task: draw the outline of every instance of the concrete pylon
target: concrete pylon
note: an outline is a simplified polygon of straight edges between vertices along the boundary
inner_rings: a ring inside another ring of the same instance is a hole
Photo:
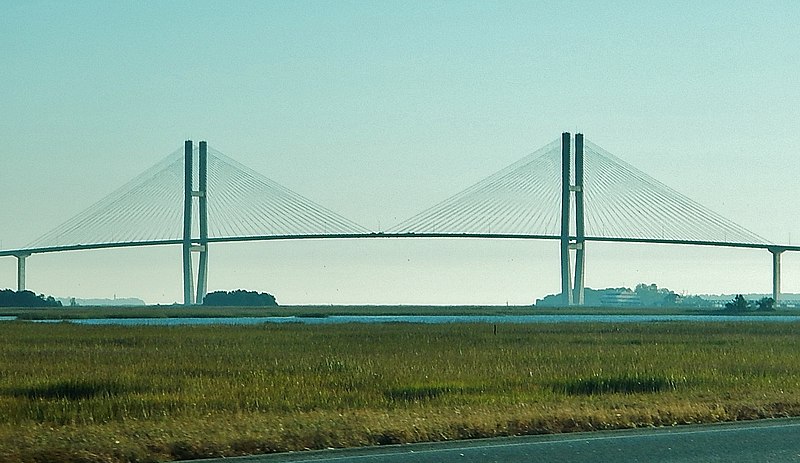
[[[560,241],[561,263],[561,286],[562,304],[568,306],[573,304],[573,296],[571,284],[570,250],[570,220],[571,198],[571,177],[570,172],[571,150],[570,146],[571,142],[571,134],[565,131],[562,135],[562,163],[561,228]]]
[[[198,251],[199,255],[196,304],[202,304],[207,290],[208,246],[207,199],[208,201],[207,188],[207,141],[200,141],[199,146],[199,157],[198,161],[199,173],[198,190],[195,192],[198,197],[199,205],[199,227],[200,235]]]
[[[583,134],[575,133],[575,184],[572,189],[575,195],[576,209],[575,215],[576,229],[576,237],[574,245],[575,251],[575,268],[573,296],[573,303],[576,305],[584,305],[584,286],[585,264],[585,239],[584,216],[584,185],[583,180],[584,162],[584,145]]]
[[[786,250],[781,248],[769,248],[769,250],[772,255],[772,268],[773,272],[772,285],[772,297],[776,306],[779,304],[781,293],[781,254]]]
[[[194,303],[192,266],[192,217],[193,195],[193,144],[191,140],[185,140],[184,201],[184,223],[182,247],[183,263],[183,283],[184,305],[191,305]]]
[[[583,182],[584,172],[584,139],[582,134],[575,134],[575,178],[573,183],[571,172],[572,155],[571,148],[571,134],[565,131],[562,135],[562,170],[561,221],[560,246],[561,254],[561,288],[562,302],[565,306],[584,305],[585,246],[584,209],[584,186]],[[573,193],[575,197],[575,228],[576,234],[574,238],[570,235],[571,218],[570,213]],[[570,251],[575,249],[575,273],[573,286]]]
[[[17,254],[15,256],[17,260],[17,291],[22,291],[26,290],[26,260],[31,254]]]

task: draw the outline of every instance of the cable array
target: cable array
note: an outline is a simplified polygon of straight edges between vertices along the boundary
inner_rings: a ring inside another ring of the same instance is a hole
[[[593,143],[586,141],[584,179],[586,219],[585,224],[587,236],[636,239],[652,239],[678,241],[694,241],[763,244],[769,244],[768,240],[750,231],[678,192],[634,167]]]
[[[98,202],[27,245],[26,248],[38,248],[88,244],[137,242],[178,239],[182,236],[183,198],[183,150],[179,149]]]
[[[424,233],[544,235],[557,234],[560,229],[560,162],[561,157],[560,138],[446,200],[388,229],[386,233]]]
[[[210,237],[243,237],[273,235],[305,235],[369,233],[369,230],[294,192],[272,180],[209,147],[208,221]]]
[[[585,233],[588,238],[763,244],[770,244],[767,240],[681,194],[587,140],[584,157]],[[561,147],[558,139],[444,201],[385,231],[391,233],[556,236],[560,235],[561,173]],[[270,236],[366,234],[369,230],[296,193],[210,147],[208,153],[208,229],[210,238],[240,238]],[[27,249],[92,244],[143,243],[182,239],[183,230],[184,162],[181,148],[97,203],[28,245]],[[193,237],[198,237],[197,204],[194,204]],[[197,185],[197,155],[193,155],[195,183]]]
[[[368,233],[367,229],[288,189],[209,147],[208,154],[208,229],[210,238],[245,237],[276,235],[311,235]],[[26,249],[68,246],[86,244],[129,243],[142,243],[181,239],[183,235],[184,167],[183,149],[180,149],[79,214],[27,245]],[[198,208],[195,201],[193,215],[193,237],[199,236],[198,223]],[[197,151],[195,146],[193,158],[194,186],[198,186]]]
[[[734,243],[769,244],[767,240],[681,194],[592,143],[586,140],[584,151],[585,236],[599,238]],[[426,233],[560,236],[561,172],[561,151],[559,139],[528,156],[438,204],[387,230],[394,233]],[[574,218],[570,230],[575,235]],[[570,213],[575,216],[574,201]]]

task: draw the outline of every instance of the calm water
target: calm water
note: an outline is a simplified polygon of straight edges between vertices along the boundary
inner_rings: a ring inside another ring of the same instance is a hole
[[[695,315],[524,315],[518,316],[508,315],[486,316],[339,316],[317,317],[234,317],[212,318],[140,318],[118,319],[91,319],[67,320],[71,323],[90,325],[158,325],[162,326],[183,325],[249,325],[269,323],[297,323],[310,325],[352,323],[409,323],[430,324],[453,323],[488,323],[492,324],[513,323],[519,324],[530,323],[643,323],[666,322],[764,322],[778,323],[800,322],[800,316],[787,316],[783,315],[767,316]],[[42,320],[35,322],[53,323],[61,320]],[[4,317],[0,320],[13,320],[15,317]]]

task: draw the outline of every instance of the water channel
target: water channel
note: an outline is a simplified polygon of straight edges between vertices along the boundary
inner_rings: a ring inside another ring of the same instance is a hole
[[[602,315],[557,314],[553,315],[489,315],[485,316],[463,315],[434,316],[430,315],[396,315],[374,316],[345,315],[310,317],[300,316],[272,317],[254,317],[150,318],[111,318],[52,320],[30,320],[39,323],[51,323],[66,322],[85,325],[145,325],[164,326],[187,325],[252,325],[268,323],[295,323],[312,325],[354,323],[401,323],[432,324],[455,323],[519,324],[534,323],[647,323],[670,322],[707,322],[726,323],[730,322],[745,323],[800,323],[800,315],[668,315],[664,314]],[[0,321],[12,321],[17,317],[0,317]]]

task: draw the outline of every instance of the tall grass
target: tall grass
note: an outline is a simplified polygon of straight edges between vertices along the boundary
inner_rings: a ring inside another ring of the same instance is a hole
[[[16,323],[0,323],[0,461],[35,461],[42,452],[62,452],[61,459],[89,452],[101,461],[141,461],[400,442],[666,424],[800,414],[800,324],[749,324],[499,325],[495,335],[492,325],[306,325],[135,327]]]

